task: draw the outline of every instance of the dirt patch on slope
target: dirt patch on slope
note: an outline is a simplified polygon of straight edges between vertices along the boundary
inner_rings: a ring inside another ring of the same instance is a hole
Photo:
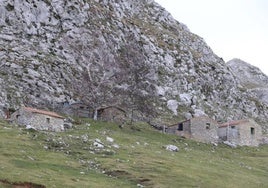
[[[30,182],[10,182],[6,180],[0,180],[0,185],[3,185],[7,187],[14,188],[47,188],[43,185],[37,184]]]

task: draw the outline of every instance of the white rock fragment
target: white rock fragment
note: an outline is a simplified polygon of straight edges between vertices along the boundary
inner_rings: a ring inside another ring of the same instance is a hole
[[[144,144],[144,146],[148,146],[149,145],[146,141]]]
[[[224,141],[223,143],[233,148],[236,148],[238,146],[236,144],[229,141]]]
[[[100,143],[96,142],[94,142],[93,145],[98,148],[104,148],[104,145]]]
[[[173,145],[167,145],[166,148],[166,150],[174,152],[178,152],[179,150],[179,148],[177,146]]]
[[[36,130],[36,128],[30,125],[26,125],[26,129],[31,129]]]
[[[95,147],[100,148],[104,148],[104,144],[102,143],[100,139],[95,139],[95,140],[93,144]]]
[[[106,141],[110,142],[110,143],[114,142],[114,139],[110,137],[106,137]]]
[[[113,144],[112,146],[117,149],[119,149],[121,147],[117,144]]]
[[[95,139],[95,142],[102,143],[100,139],[96,138],[98,139]]]
[[[86,133],[85,135],[81,135],[81,138],[83,142],[87,142],[88,140],[88,135]]]
[[[30,160],[34,161],[35,159],[33,157],[29,156],[27,156]]]

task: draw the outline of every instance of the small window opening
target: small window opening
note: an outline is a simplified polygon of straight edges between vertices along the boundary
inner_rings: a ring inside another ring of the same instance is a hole
[[[254,135],[255,133],[255,128],[251,127],[250,132],[251,130],[251,135]]]
[[[16,115],[16,119],[17,119],[21,116],[19,115],[20,114]]]
[[[178,131],[183,131],[183,123],[179,123],[178,126]]]
[[[235,126],[231,126],[231,129],[235,129]]]
[[[50,123],[50,118],[46,118],[46,122],[49,123]]]
[[[210,123],[206,123],[206,129],[210,129]]]

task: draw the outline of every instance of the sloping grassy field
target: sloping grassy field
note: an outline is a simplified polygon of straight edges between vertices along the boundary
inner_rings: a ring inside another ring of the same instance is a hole
[[[0,180],[4,180],[10,182],[30,182],[48,187],[92,187],[96,188],[113,187],[154,187],[158,188],[168,187],[172,188],[179,187],[234,188],[239,187],[247,188],[262,187],[268,187],[268,145],[256,148],[246,147],[239,147],[234,149],[224,145],[215,146],[208,144],[204,144],[180,138],[174,135],[169,135],[158,132],[147,125],[143,124],[137,124],[133,126],[125,126],[121,129],[116,124],[85,120],[80,120],[81,124],[78,124],[72,129],[62,133],[36,132],[17,127],[13,127],[5,122],[0,120]],[[171,152],[164,149],[167,144],[174,144],[179,148],[179,152]],[[98,148],[94,143],[96,139],[103,144],[104,148]],[[12,186],[2,182],[0,187],[12,187]]]

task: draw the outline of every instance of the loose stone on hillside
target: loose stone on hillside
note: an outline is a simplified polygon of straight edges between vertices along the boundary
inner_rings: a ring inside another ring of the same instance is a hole
[[[173,145],[167,145],[166,148],[166,150],[174,152],[178,152],[179,150],[179,148],[177,146]]]

